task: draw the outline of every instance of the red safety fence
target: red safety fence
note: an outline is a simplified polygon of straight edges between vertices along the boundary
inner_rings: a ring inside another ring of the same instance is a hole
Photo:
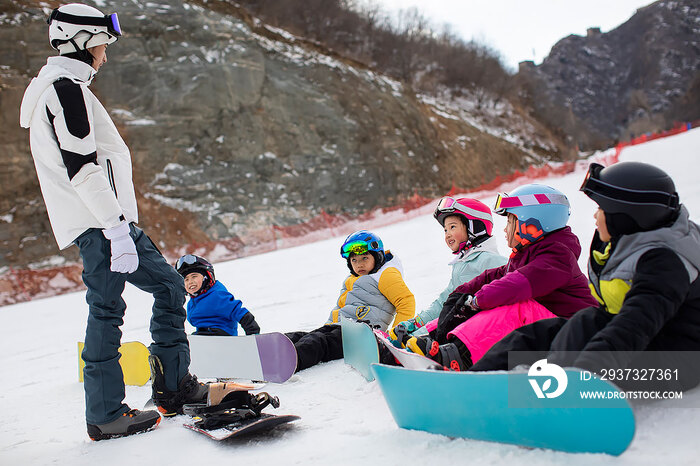
[[[620,142],[615,146],[617,155],[626,147],[635,145],[678,134],[700,126],[700,120],[696,120],[691,122],[676,123],[672,128],[661,132],[653,133],[646,133],[625,142]]]

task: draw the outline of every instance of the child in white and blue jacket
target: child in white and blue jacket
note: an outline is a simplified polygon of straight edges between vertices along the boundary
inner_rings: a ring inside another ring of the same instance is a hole
[[[303,331],[290,332],[285,334],[294,344],[297,354],[297,372],[321,363],[344,358],[342,338],[341,318],[365,322],[384,331],[393,323],[413,318],[415,311],[415,298],[404,281],[402,263],[389,250],[385,250],[381,238],[370,231],[360,230],[348,236],[341,247],[341,257],[345,260],[351,274],[343,281],[340,295],[325,324],[321,327],[309,332]]]

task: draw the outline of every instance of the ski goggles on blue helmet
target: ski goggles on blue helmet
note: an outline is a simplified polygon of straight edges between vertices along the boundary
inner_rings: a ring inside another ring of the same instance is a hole
[[[50,25],[54,20],[72,24],[81,25],[106,27],[109,34],[116,36],[122,36],[122,32],[117,13],[113,13],[102,17],[80,16],[59,11],[59,9],[54,9],[46,22]]]
[[[361,255],[371,251],[379,252],[383,252],[383,244],[380,238],[371,232],[365,230],[361,230],[347,237],[344,243],[341,247],[340,253],[343,258],[349,258],[351,254],[357,255]]]
[[[493,211],[499,215],[506,215],[507,211],[514,208],[541,205],[547,205],[552,204],[570,207],[570,203],[565,195],[558,193],[542,193],[518,195],[510,195],[507,193],[498,193],[497,199]]]

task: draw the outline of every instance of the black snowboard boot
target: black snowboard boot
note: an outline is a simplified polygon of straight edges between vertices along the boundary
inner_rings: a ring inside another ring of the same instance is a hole
[[[379,354],[379,363],[387,365],[392,365],[394,366],[399,365],[396,359],[387,347],[377,338],[377,342]]]
[[[114,438],[122,437],[150,430],[159,424],[161,418],[157,411],[152,410],[142,411],[131,409],[123,414],[115,420],[109,423],[96,425],[91,424],[87,424],[87,431],[90,438],[95,441]]]
[[[151,370],[152,394],[152,398],[155,405],[163,416],[168,417],[183,413],[182,408],[184,404],[202,403],[206,403],[209,389],[207,384],[200,383],[195,376],[188,373],[183,377],[178,386],[177,391],[168,391],[165,382],[162,364],[158,357],[154,355],[149,355],[149,363]]]

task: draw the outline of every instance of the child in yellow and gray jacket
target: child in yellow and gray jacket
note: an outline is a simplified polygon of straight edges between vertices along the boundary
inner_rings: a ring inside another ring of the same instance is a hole
[[[296,346],[298,360],[297,372],[319,363],[343,358],[340,318],[347,318],[365,322],[384,331],[391,325],[413,318],[415,313],[415,298],[404,282],[401,263],[389,250],[385,252],[381,239],[373,233],[365,230],[360,230],[347,237],[341,248],[341,256],[346,259],[351,275],[344,280],[339,298],[325,325],[310,332],[297,331],[286,334]]]

